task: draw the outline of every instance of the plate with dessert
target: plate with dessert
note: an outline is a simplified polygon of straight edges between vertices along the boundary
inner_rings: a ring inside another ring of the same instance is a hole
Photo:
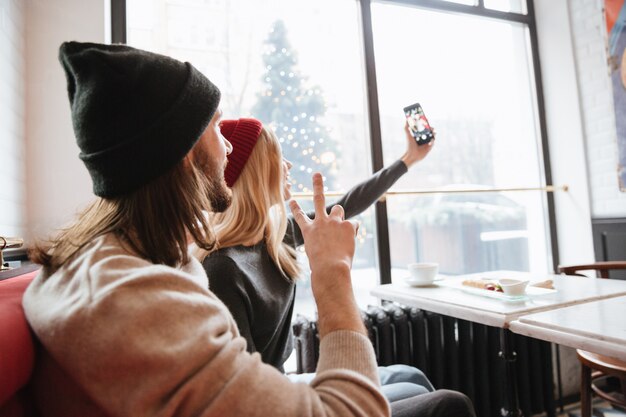
[[[450,280],[448,285],[459,289],[466,292],[482,296],[500,299],[508,301],[522,301],[532,297],[550,294],[556,292],[552,280],[535,281],[518,277],[508,277],[502,276],[501,278],[489,277],[478,277],[459,280]]]

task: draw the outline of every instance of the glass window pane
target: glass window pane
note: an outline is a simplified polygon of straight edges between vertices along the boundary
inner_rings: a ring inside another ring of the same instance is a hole
[[[526,4],[526,0],[484,0],[484,5],[486,8],[500,11],[527,14]]]
[[[327,189],[339,191],[346,190],[371,174],[369,135],[365,109],[363,60],[356,2],[329,0],[308,1],[294,0],[127,0],[128,18],[128,41],[130,45],[166,54],[190,62],[211,79],[222,91],[221,105],[225,118],[256,117],[273,126],[282,143],[284,156],[292,162],[293,193],[311,191],[311,174],[319,170],[325,175]],[[378,283],[373,211],[369,210],[358,218],[362,223],[353,270],[354,286],[362,308],[370,301],[369,289]],[[313,317],[315,308],[310,288],[309,278],[305,276],[299,281],[295,311]],[[302,206],[312,208],[309,200],[301,200]],[[303,259],[304,270],[308,270],[308,263]]]
[[[374,36],[385,163],[389,163],[405,139],[397,121],[403,117],[402,108],[419,101],[437,134],[434,151],[396,184],[397,189],[433,188],[460,189],[495,187],[542,187],[543,181],[538,132],[535,120],[534,87],[530,69],[526,28],[521,24],[379,3],[372,6]],[[457,274],[496,269],[528,270],[546,272],[549,265],[549,254],[544,199],[541,192],[520,192],[516,193],[466,193],[388,198],[391,256],[395,279],[406,273],[406,264],[415,261],[438,261],[442,273]],[[398,39],[405,40],[403,48],[398,48]]]

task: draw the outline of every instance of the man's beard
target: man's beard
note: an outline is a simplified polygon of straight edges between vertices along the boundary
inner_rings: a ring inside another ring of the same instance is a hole
[[[209,197],[213,212],[219,213],[223,212],[231,205],[232,199],[232,192],[226,185],[222,171],[222,175],[215,175],[208,178],[209,182]]]
[[[194,156],[194,162],[204,176],[206,180],[208,196],[211,206],[211,211],[218,213],[224,212],[230,205],[232,201],[232,193],[226,184],[224,177],[224,171],[227,162],[221,164],[211,158],[208,153],[201,151]]]
[[[208,185],[208,195],[211,205],[212,211],[218,213],[224,212],[231,204],[232,200],[232,192],[226,183],[224,177],[225,167],[227,163],[221,164],[216,163],[212,164],[210,159],[207,156],[201,164],[201,169],[204,175],[206,176]]]

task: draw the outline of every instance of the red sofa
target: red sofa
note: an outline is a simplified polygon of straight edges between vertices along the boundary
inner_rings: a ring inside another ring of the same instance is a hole
[[[0,417],[30,417],[35,416],[34,403],[28,399],[27,384],[34,367],[35,349],[32,334],[24,315],[22,307],[22,296],[28,285],[39,271],[35,270],[15,277],[0,280]]]

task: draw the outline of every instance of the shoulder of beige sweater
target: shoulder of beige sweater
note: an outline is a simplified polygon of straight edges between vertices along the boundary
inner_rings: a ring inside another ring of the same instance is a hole
[[[83,249],[80,254],[65,267],[60,269],[57,273],[73,280],[89,281],[92,291],[99,291],[103,289],[109,291],[118,286],[129,284],[137,285],[141,281],[155,277],[171,278],[173,284],[178,283],[183,286],[187,283],[194,283],[201,292],[205,292],[208,285],[205,272],[197,260],[193,259],[186,265],[176,268],[163,265],[154,264],[133,252],[131,248],[114,235],[110,234],[96,238]]]

